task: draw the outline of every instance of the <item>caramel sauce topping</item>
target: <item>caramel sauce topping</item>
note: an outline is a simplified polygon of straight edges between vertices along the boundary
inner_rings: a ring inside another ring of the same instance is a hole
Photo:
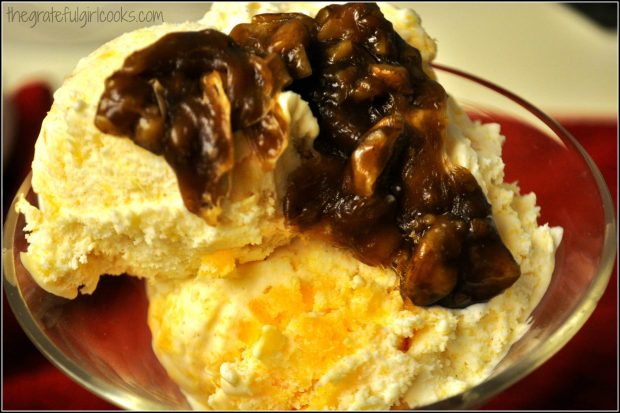
[[[216,205],[230,190],[230,173],[234,165],[234,140],[239,136],[249,140],[263,159],[276,159],[285,143],[283,128],[278,119],[274,97],[285,88],[300,94],[309,104],[321,127],[315,143],[316,154],[291,173],[283,203],[286,219],[302,231],[311,231],[351,250],[363,263],[392,267],[400,275],[402,296],[421,306],[436,304],[457,308],[488,300],[513,284],[520,275],[519,267],[497,233],[489,204],[474,177],[465,169],[450,164],[443,148],[447,126],[445,90],[424,72],[420,53],[397,34],[375,4],[327,5],[314,18],[296,13],[255,15],[250,23],[237,25],[228,36],[212,30],[169,34],[152,45],[127,57],[124,66],[106,80],[106,89],[99,104],[95,125],[104,132],[133,139],[139,145],[165,158],[176,172],[186,208],[193,212]]]
[[[186,207],[193,213],[199,213],[201,209],[214,207],[230,190],[230,173],[234,165],[234,135],[239,134],[251,140],[252,145],[264,160],[268,160],[278,155],[286,140],[276,109],[274,97],[290,79],[278,60],[274,62],[246,52],[228,36],[215,30],[205,30],[197,32],[170,33],[148,47],[132,54],[125,60],[123,67],[106,80],[105,89],[99,103],[95,124],[102,132],[120,136],[128,136],[138,145],[156,154],[163,156],[175,171]]]

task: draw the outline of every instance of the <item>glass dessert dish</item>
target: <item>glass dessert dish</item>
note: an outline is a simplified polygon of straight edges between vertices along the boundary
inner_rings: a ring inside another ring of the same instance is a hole
[[[537,108],[502,88],[468,74],[435,64],[439,81],[472,117],[486,123],[498,123],[506,139],[503,150],[507,182],[518,181],[523,193],[535,192],[541,211],[540,223],[563,227],[564,235],[556,256],[555,270],[547,292],[530,317],[531,326],[485,381],[457,395],[423,407],[429,409],[452,409],[475,408],[537,368],[565,345],[587,320],[607,286],[614,261],[616,228],[612,201],[600,172],[580,145],[557,123]],[[94,295],[68,300],[47,293],[35,283],[20,261],[20,255],[27,247],[24,231],[24,218],[16,213],[12,204],[5,224],[3,257],[6,295],[16,317],[29,337],[48,359],[77,382],[107,400],[123,408],[139,410],[189,409],[189,405],[176,385],[172,382],[151,349],[151,335],[146,323],[147,301],[143,281],[130,277],[103,277]],[[28,177],[19,190],[33,205],[37,201]],[[575,194],[588,194],[575,202]]]

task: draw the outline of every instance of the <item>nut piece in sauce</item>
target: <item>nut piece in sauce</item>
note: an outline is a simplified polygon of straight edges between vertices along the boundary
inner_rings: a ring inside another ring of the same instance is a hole
[[[461,276],[458,283],[450,294],[438,302],[440,305],[451,308],[462,308],[475,303],[487,301],[497,295],[497,291],[502,291],[511,286],[520,277],[520,271],[511,254],[495,233],[487,238],[468,243],[463,253],[464,257],[461,262]]]
[[[377,180],[382,173],[388,162],[391,158],[394,147],[398,139],[402,134],[405,127],[404,120],[401,115],[396,114],[384,118],[378,122],[367,132],[362,137],[357,147],[352,154],[350,160],[351,188],[353,192],[361,196],[368,197],[374,193]]]
[[[280,56],[285,63],[291,76],[296,79],[306,78],[312,74],[312,69],[307,50],[309,43],[316,33],[316,24],[312,18],[300,13],[270,13],[253,16],[251,23],[236,25],[229,34],[237,43],[262,56],[272,53]]]
[[[410,297],[415,304],[424,306],[433,304],[450,293],[457,284],[459,269],[456,261],[461,252],[464,227],[464,223],[442,217],[435,221],[420,239],[411,262],[402,279],[402,290],[405,296]]]
[[[213,180],[220,186],[219,190],[213,191],[207,191],[203,193],[203,204],[212,205],[217,205],[217,196],[226,196],[230,190],[231,177],[228,173],[233,167],[234,163],[233,140],[233,136],[231,128],[231,107],[230,102],[225,92],[220,72],[215,71],[201,77],[201,85],[203,92],[203,97],[205,102],[212,102],[208,108],[209,114],[213,119],[212,130],[205,133],[216,133],[219,131],[219,140],[216,145],[209,145],[209,143],[205,143],[202,148],[203,152],[208,153],[207,157],[214,162],[213,175]],[[172,135],[170,141],[174,141]],[[203,167],[209,167],[203,163]]]

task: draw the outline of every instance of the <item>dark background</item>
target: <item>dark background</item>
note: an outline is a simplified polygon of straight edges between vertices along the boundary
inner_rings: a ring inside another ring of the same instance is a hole
[[[614,2],[608,3],[602,3],[589,2],[585,3],[567,3],[565,5],[581,13],[604,29],[612,31],[617,31],[618,17],[618,3]]]

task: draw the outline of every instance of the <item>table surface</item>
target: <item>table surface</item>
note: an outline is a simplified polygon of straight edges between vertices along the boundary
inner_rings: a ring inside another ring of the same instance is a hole
[[[428,32],[438,40],[438,62],[470,72],[507,87],[556,117],[581,142],[601,171],[609,187],[613,200],[617,201],[617,40],[615,32],[607,32],[582,18],[570,9],[557,4],[456,4],[422,3],[415,5]],[[67,25],[61,27],[41,24],[33,28],[7,20],[8,7],[13,7],[12,11],[51,6],[3,3],[3,85],[6,96],[17,114],[16,135],[19,139],[11,158],[3,164],[3,204],[5,213],[17,185],[27,173],[40,122],[51,103],[50,89],[54,90],[79,59],[104,41],[135,27],[130,24],[91,24],[84,28]],[[617,409],[617,265],[608,288],[590,319],[575,337],[557,354],[533,373],[486,404],[483,409]],[[49,363],[30,342],[14,319],[7,303],[3,299],[3,409],[20,409],[107,410],[115,407],[79,386]],[[197,19],[204,13],[205,5],[195,3],[182,6],[158,3],[154,4],[122,4],[129,9],[161,9],[168,22]],[[100,7],[95,4],[81,5],[76,3],[67,7]],[[53,44],[68,44],[72,47],[54,48]]]

